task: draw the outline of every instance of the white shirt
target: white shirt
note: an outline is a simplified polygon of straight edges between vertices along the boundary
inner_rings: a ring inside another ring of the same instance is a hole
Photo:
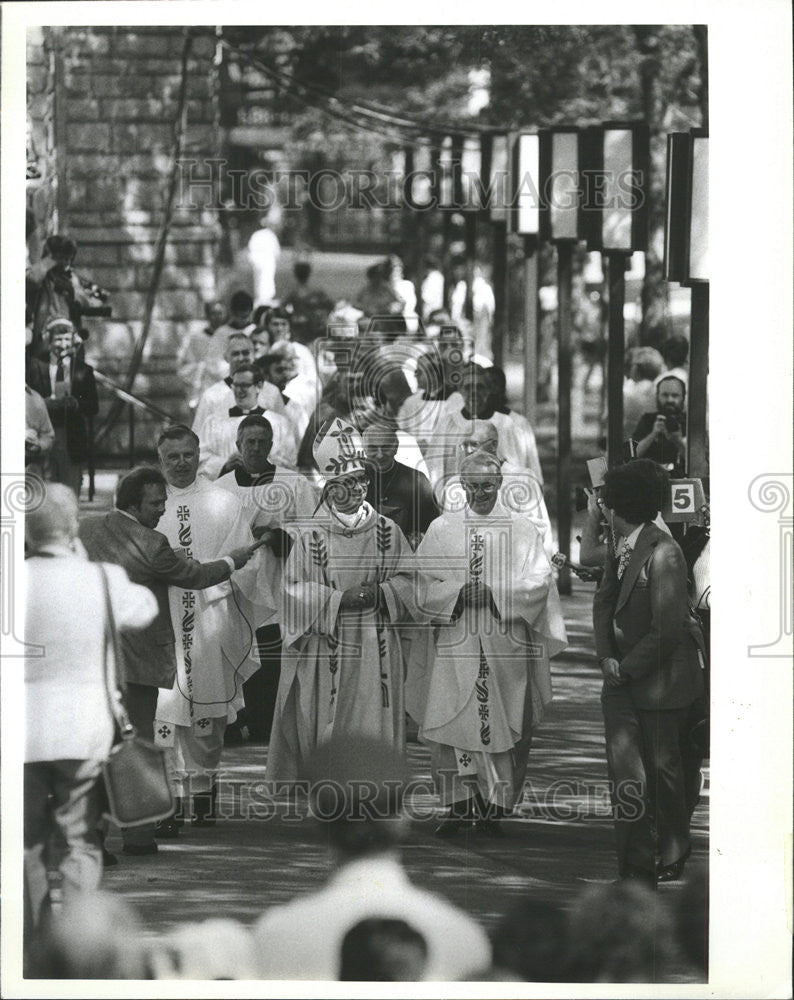
[[[248,256],[254,271],[255,295],[255,305],[268,304],[275,298],[275,280],[276,266],[281,250],[279,240],[273,231],[266,227],[253,233],[248,244]]]
[[[228,416],[228,410],[235,405],[234,392],[225,380],[220,380],[206,389],[200,397],[194,418],[192,429],[201,439],[205,424],[212,418]],[[279,391],[274,385],[264,382],[258,397],[258,403],[263,409],[283,413],[285,408],[283,400]]]
[[[72,361],[71,356],[67,355],[61,359],[63,367],[64,377],[64,382],[68,392],[71,382],[71,377]],[[57,362],[53,362],[50,358],[49,365],[49,371],[51,387],[51,398],[55,398],[55,390],[57,370]]]
[[[24,563],[24,577],[26,608],[25,641],[40,648],[42,654],[25,657],[25,697],[26,703],[25,762],[71,759],[98,760],[106,758],[112,742],[114,728],[108,702],[104,672],[105,652],[105,599],[99,567],[62,546],[50,546],[42,549],[52,556],[33,556]],[[111,603],[117,628],[143,628],[155,619],[158,607],[155,595],[146,587],[131,583],[123,567],[103,563],[107,577]],[[115,675],[111,649],[110,677]]]
[[[434,269],[427,274],[422,284],[422,294],[423,314],[425,321],[433,311],[443,308],[444,302],[444,278],[442,272]]]
[[[265,979],[338,980],[341,948],[345,934],[361,920],[372,917],[390,917],[404,920],[423,935],[428,945],[426,979],[440,981],[460,980],[490,966],[491,948],[486,933],[473,919],[438,895],[412,885],[396,856],[378,855],[345,864],[334,873],[323,888],[267,911],[252,928],[260,961],[260,976]]]
[[[629,550],[633,551],[640,533],[645,525],[643,524],[636,528],[625,538],[625,542],[628,544]]]

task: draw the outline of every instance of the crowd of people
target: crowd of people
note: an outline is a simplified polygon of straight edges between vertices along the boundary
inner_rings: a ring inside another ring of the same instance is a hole
[[[236,974],[199,945],[208,928],[188,928],[165,949],[138,956],[137,972],[147,976],[206,978],[472,979],[491,970],[491,945],[474,920],[409,883],[397,857],[404,821],[391,790],[403,780],[407,726],[415,726],[430,755],[441,813],[437,837],[497,836],[522,795],[532,738],[552,699],[550,660],[566,648],[567,637],[551,559],[556,550],[534,430],[507,402],[505,375],[441,309],[431,311],[428,337],[397,261],[392,257],[370,274],[357,303],[337,303],[321,330],[293,329],[297,300],[261,306],[244,290],[206,307],[207,328],[184,342],[177,363],[192,421],[163,427],[155,442],[158,465],[139,466],[120,478],[111,512],[77,517],[88,420],[98,409],[92,371],[81,356],[74,320],[50,317],[27,364],[31,414],[48,415],[54,440],[45,463],[47,428],[29,434],[28,469],[47,479],[42,501],[27,517],[27,639],[45,652],[26,661],[27,741],[25,772],[26,931],[32,963],[75,962],[69,928],[50,916],[49,872],[62,875],[64,914],[100,885],[102,867],[119,861],[105,849],[97,777],[115,736],[107,689],[108,628],[120,629],[121,662],[111,664],[136,731],[164,751],[176,802],[171,817],[122,830],[123,855],[155,855],[160,839],[178,840],[185,822],[211,828],[218,820],[217,781],[224,745],[267,741],[266,781],[282,784],[323,777],[350,791],[359,779],[374,782],[382,807],[365,826],[349,823],[350,800],[327,830],[340,870],[323,890],[267,912],[251,931],[230,931]],[[508,978],[545,970],[550,977],[604,980],[608,951],[571,927],[599,907],[637,915],[637,932],[672,933],[641,892],[680,878],[692,849],[689,831],[703,749],[691,736],[704,717],[705,643],[689,607],[688,568],[680,547],[658,523],[667,473],[682,457],[684,381],[672,373],[658,382],[655,419],[639,419],[638,460],[611,470],[587,520],[592,563],[603,576],[594,607],[596,651],[604,678],[603,707],[621,879],[637,886],[603,887],[599,899],[584,897],[568,923],[556,912],[536,940],[513,926],[514,958],[492,956]],[[77,591],[87,611],[78,622],[64,611]],[[122,960],[97,926],[98,947],[111,963]],[[303,269],[299,301],[318,303]],[[544,918],[535,912],[504,919],[539,927]]]

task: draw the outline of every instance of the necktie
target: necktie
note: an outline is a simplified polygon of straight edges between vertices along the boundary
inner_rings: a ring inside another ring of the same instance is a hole
[[[55,379],[56,383],[65,381],[65,370],[63,358],[59,358],[57,363],[56,370]]]
[[[627,540],[624,540],[619,553],[617,573],[618,579],[622,579],[631,557],[632,549]]]

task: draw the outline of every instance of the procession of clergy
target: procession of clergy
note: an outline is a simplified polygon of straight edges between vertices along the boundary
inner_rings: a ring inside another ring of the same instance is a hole
[[[212,793],[224,743],[222,736],[243,706],[243,683],[257,671],[280,671],[278,683],[272,720],[247,719],[270,733],[266,780],[296,781],[308,756],[332,736],[365,736],[404,748],[408,714],[429,748],[440,801],[451,809],[438,833],[451,835],[468,816],[498,832],[498,821],[521,797],[532,733],[552,697],[549,659],[566,647],[566,634],[549,556],[554,551],[534,436],[525,418],[494,407],[494,381],[485,367],[436,351],[416,350],[376,336],[332,352],[337,365],[320,398],[313,352],[281,351],[250,364],[248,337],[232,332],[224,346],[230,374],[208,387],[199,398],[193,427],[170,426],[159,436],[158,453],[168,495],[158,527],[177,553],[205,563],[258,539],[254,556],[226,582],[198,591],[168,588],[178,669],[172,690],[159,689],[153,736],[169,757],[177,797]],[[311,446],[311,467],[298,459],[301,438]]]

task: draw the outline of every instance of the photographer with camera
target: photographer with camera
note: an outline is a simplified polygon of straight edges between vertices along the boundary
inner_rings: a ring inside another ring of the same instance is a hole
[[[686,388],[684,381],[676,375],[667,375],[657,383],[657,412],[643,414],[632,436],[637,445],[636,456],[653,460],[661,465],[674,477],[685,475],[686,427],[685,396]]]
[[[111,316],[111,307],[106,304],[108,293],[97,285],[78,275],[72,267],[78,246],[72,238],[55,234],[45,241],[41,260],[29,268],[26,275],[26,304],[33,316],[32,338],[28,348],[28,357],[46,359],[48,348],[44,335],[48,323],[57,318],[68,318],[74,325],[76,331],[83,340],[89,335],[80,328],[82,316]]]

